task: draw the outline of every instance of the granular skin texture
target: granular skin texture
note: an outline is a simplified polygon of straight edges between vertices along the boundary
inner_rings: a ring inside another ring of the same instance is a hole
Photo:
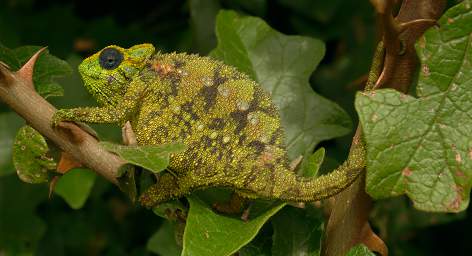
[[[181,53],[164,54],[156,51],[151,44],[140,44],[127,49],[112,45],[84,60],[79,69],[87,89],[101,106],[58,110],[53,118],[53,126],[62,121],[79,121],[93,123],[115,123],[122,125],[129,120],[140,145],[155,145],[180,142],[186,145],[186,151],[171,156],[169,170],[160,174],[156,183],[140,196],[140,202],[148,207],[187,195],[194,190],[209,187],[229,187],[245,198],[279,199],[285,201],[316,201],[338,193],[355,179],[357,172],[350,172],[353,166],[362,169],[364,162],[361,150],[348,160],[335,171],[316,179],[299,177],[290,169],[284,138],[284,132],[277,109],[272,102],[269,94],[247,76],[234,68],[214,59]]]

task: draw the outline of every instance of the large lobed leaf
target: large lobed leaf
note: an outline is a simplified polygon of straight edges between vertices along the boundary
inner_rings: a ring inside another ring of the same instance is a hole
[[[197,198],[189,197],[190,207],[189,216],[187,220],[184,235],[184,243],[182,255],[231,255],[236,252],[255,237],[258,231],[269,218],[285,205],[279,203],[276,207],[272,207],[256,217],[245,222],[238,219],[216,213],[211,210],[204,202]]]
[[[387,89],[357,95],[356,106],[365,135],[368,153],[367,192],[375,198],[383,198],[407,193],[413,202],[415,207],[422,210],[456,212],[467,208],[472,181],[472,10],[470,1],[464,1],[446,12],[439,22],[439,27],[434,27],[427,31],[418,44],[417,49],[421,62],[421,68],[417,90],[418,98],[402,94],[396,91]]]

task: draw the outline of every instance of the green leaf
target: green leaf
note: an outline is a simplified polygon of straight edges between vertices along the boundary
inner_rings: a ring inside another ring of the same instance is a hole
[[[319,170],[321,165],[323,162],[325,155],[325,150],[322,146],[322,148],[320,148],[312,154],[305,154],[305,156],[308,156],[302,163],[299,174],[302,176],[307,177],[313,177],[317,176]]]
[[[53,158],[48,155],[49,149],[45,139],[42,135],[30,126],[23,126],[17,133],[13,147],[13,162],[19,178],[23,181],[29,183],[43,183],[48,181],[48,171],[56,169],[56,164]]]
[[[345,255],[348,256],[374,256],[377,254],[375,254],[368,249],[365,245],[361,244],[360,244],[351,248],[351,250]]]
[[[46,230],[46,226],[42,219],[35,214],[36,209],[40,202],[47,198],[47,187],[43,185],[21,183],[18,178],[14,175],[0,177],[0,254],[9,255],[15,255],[32,254]]]
[[[173,144],[159,145],[133,146],[126,146],[112,143],[108,142],[99,142],[106,150],[113,152],[117,154],[125,160],[130,163],[144,168],[152,172],[157,173],[163,171],[168,166],[169,162],[169,158],[170,154],[183,152],[185,149],[185,145],[177,143]]]
[[[80,209],[85,203],[93,187],[96,178],[96,174],[92,171],[88,169],[83,169],[79,168],[77,169],[73,169],[67,172],[60,178],[56,184],[54,192],[62,197],[72,209]]]
[[[307,37],[297,36],[286,36],[270,28],[263,20],[253,17],[241,17],[232,11],[220,11],[217,17],[216,32],[219,46],[212,52],[211,56],[220,59],[244,72],[257,81],[271,94],[274,102],[280,110],[281,118],[286,134],[286,143],[288,147],[290,158],[293,159],[307,151],[312,151],[317,144],[321,141],[344,135],[351,130],[352,123],[347,114],[336,104],[315,93],[309,85],[309,77],[324,56],[325,48],[323,43],[319,40]]]
[[[72,70],[67,62],[56,57],[50,54],[46,49],[39,57],[34,69],[33,79],[36,89],[39,94],[45,98],[53,96],[63,96],[63,88],[58,84],[54,80],[55,78],[71,74]],[[24,63],[36,52],[42,48],[38,46],[24,46],[14,49],[15,54],[20,63]]]
[[[0,113],[0,177],[15,172],[15,169],[12,163],[12,148],[15,136],[18,130],[25,122],[15,113],[11,112],[6,112],[4,113]]]
[[[182,255],[230,255],[236,252],[243,246],[251,241],[265,222],[273,215],[285,205],[279,203],[278,206],[269,208],[270,209],[246,222],[235,218],[218,214],[214,212],[202,201],[195,197],[188,197],[190,205],[190,209],[184,234],[184,243]]]
[[[6,47],[0,43],[0,61],[8,65],[10,69],[15,70],[19,69],[21,66],[13,50],[10,49]]]
[[[293,207],[285,207],[272,218],[272,223],[274,230],[272,251],[272,255],[276,256],[295,255],[319,255],[320,241],[322,234],[322,215],[316,216],[310,215],[306,209],[297,209]]]
[[[67,62],[49,54],[48,50],[45,50],[40,56],[37,61],[34,68],[33,81],[37,91],[42,97],[47,98],[53,96],[63,96],[63,88],[53,80],[53,79],[71,74],[72,70],[70,66]],[[23,46],[12,50],[0,45],[0,61],[2,61],[9,65],[12,70],[17,70],[28,61],[31,56],[42,48],[38,46]]]
[[[175,227],[176,223],[169,221],[165,221],[159,229],[148,241],[146,246],[148,250],[155,253],[160,255],[171,256],[177,256],[181,254],[182,248],[177,244],[176,240]]]
[[[218,0],[191,0],[189,3],[190,14],[191,18],[191,27],[193,31],[193,44],[200,54],[207,54],[210,50],[214,48],[216,44],[216,40],[214,31],[216,16],[220,8],[221,8]]]
[[[381,90],[357,95],[356,106],[365,135],[367,146],[367,192],[375,198],[382,198],[404,194],[408,195],[416,208],[427,211],[438,211],[457,212],[465,209],[468,205],[472,174],[472,25],[472,11],[469,1],[464,1],[446,12],[439,22],[440,26],[429,29],[419,43],[418,52],[421,62],[421,68],[417,90],[418,99],[392,90]]]

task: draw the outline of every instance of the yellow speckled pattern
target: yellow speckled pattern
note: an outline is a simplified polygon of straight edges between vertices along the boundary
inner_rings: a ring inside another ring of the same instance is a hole
[[[142,204],[149,207],[165,201],[183,196],[196,189],[212,186],[223,186],[232,188],[243,196],[251,198],[270,198],[288,201],[315,201],[337,193],[356,178],[344,171],[331,173],[316,180],[298,177],[290,170],[284,142],[284,134],[277,108],[272,104],[270,96],[256,83],[234,68],[209,58],[181,53],[162,54],[154,51],[154,46],[147,44],[141,44],[128,49],[112,46],[106,48],[114,48],[121,54],[119,63],[113,63],[115,55],[112,56],[111,64],[120,64],[112,69],[104,68],[100,62],[106,61],[99,52],[83,61],[79,68],[86,87],[103,107],[67,109],[59,110],[54,117],[54,124],[66,120],[99,123],[116,123],[121,124],[130,120],[139,144],[146,145],[181,142],[188,146],[186,151],[172,156],[169,168],[173,173],[162,173],[155,184],[139,198]],[[363,160],[355,164],[362,168]]]

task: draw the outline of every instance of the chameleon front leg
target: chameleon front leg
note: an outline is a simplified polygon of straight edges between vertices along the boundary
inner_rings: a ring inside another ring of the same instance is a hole
[[[109,105],[102,107],[82,107],[70,109],[60,109],[52,116],[52,125],[57,126],[62,121],[74,121],[90,123],[123,123],[128,120],[130,116],[134,113],[140,101],[142,94],[144,91],[144,85],[137,83],[133,83],[129,85],[126,94],[117,100],[118,104],[114,105]]]
[[[80,108],[66,109],[60,109],[53,115],[52,120],[52,125],[57,126],[60,122],[65,121],[73,121],[91,123],[119,123],[125,114],[119,112],[116,108],[112,107],[78,107]]]

